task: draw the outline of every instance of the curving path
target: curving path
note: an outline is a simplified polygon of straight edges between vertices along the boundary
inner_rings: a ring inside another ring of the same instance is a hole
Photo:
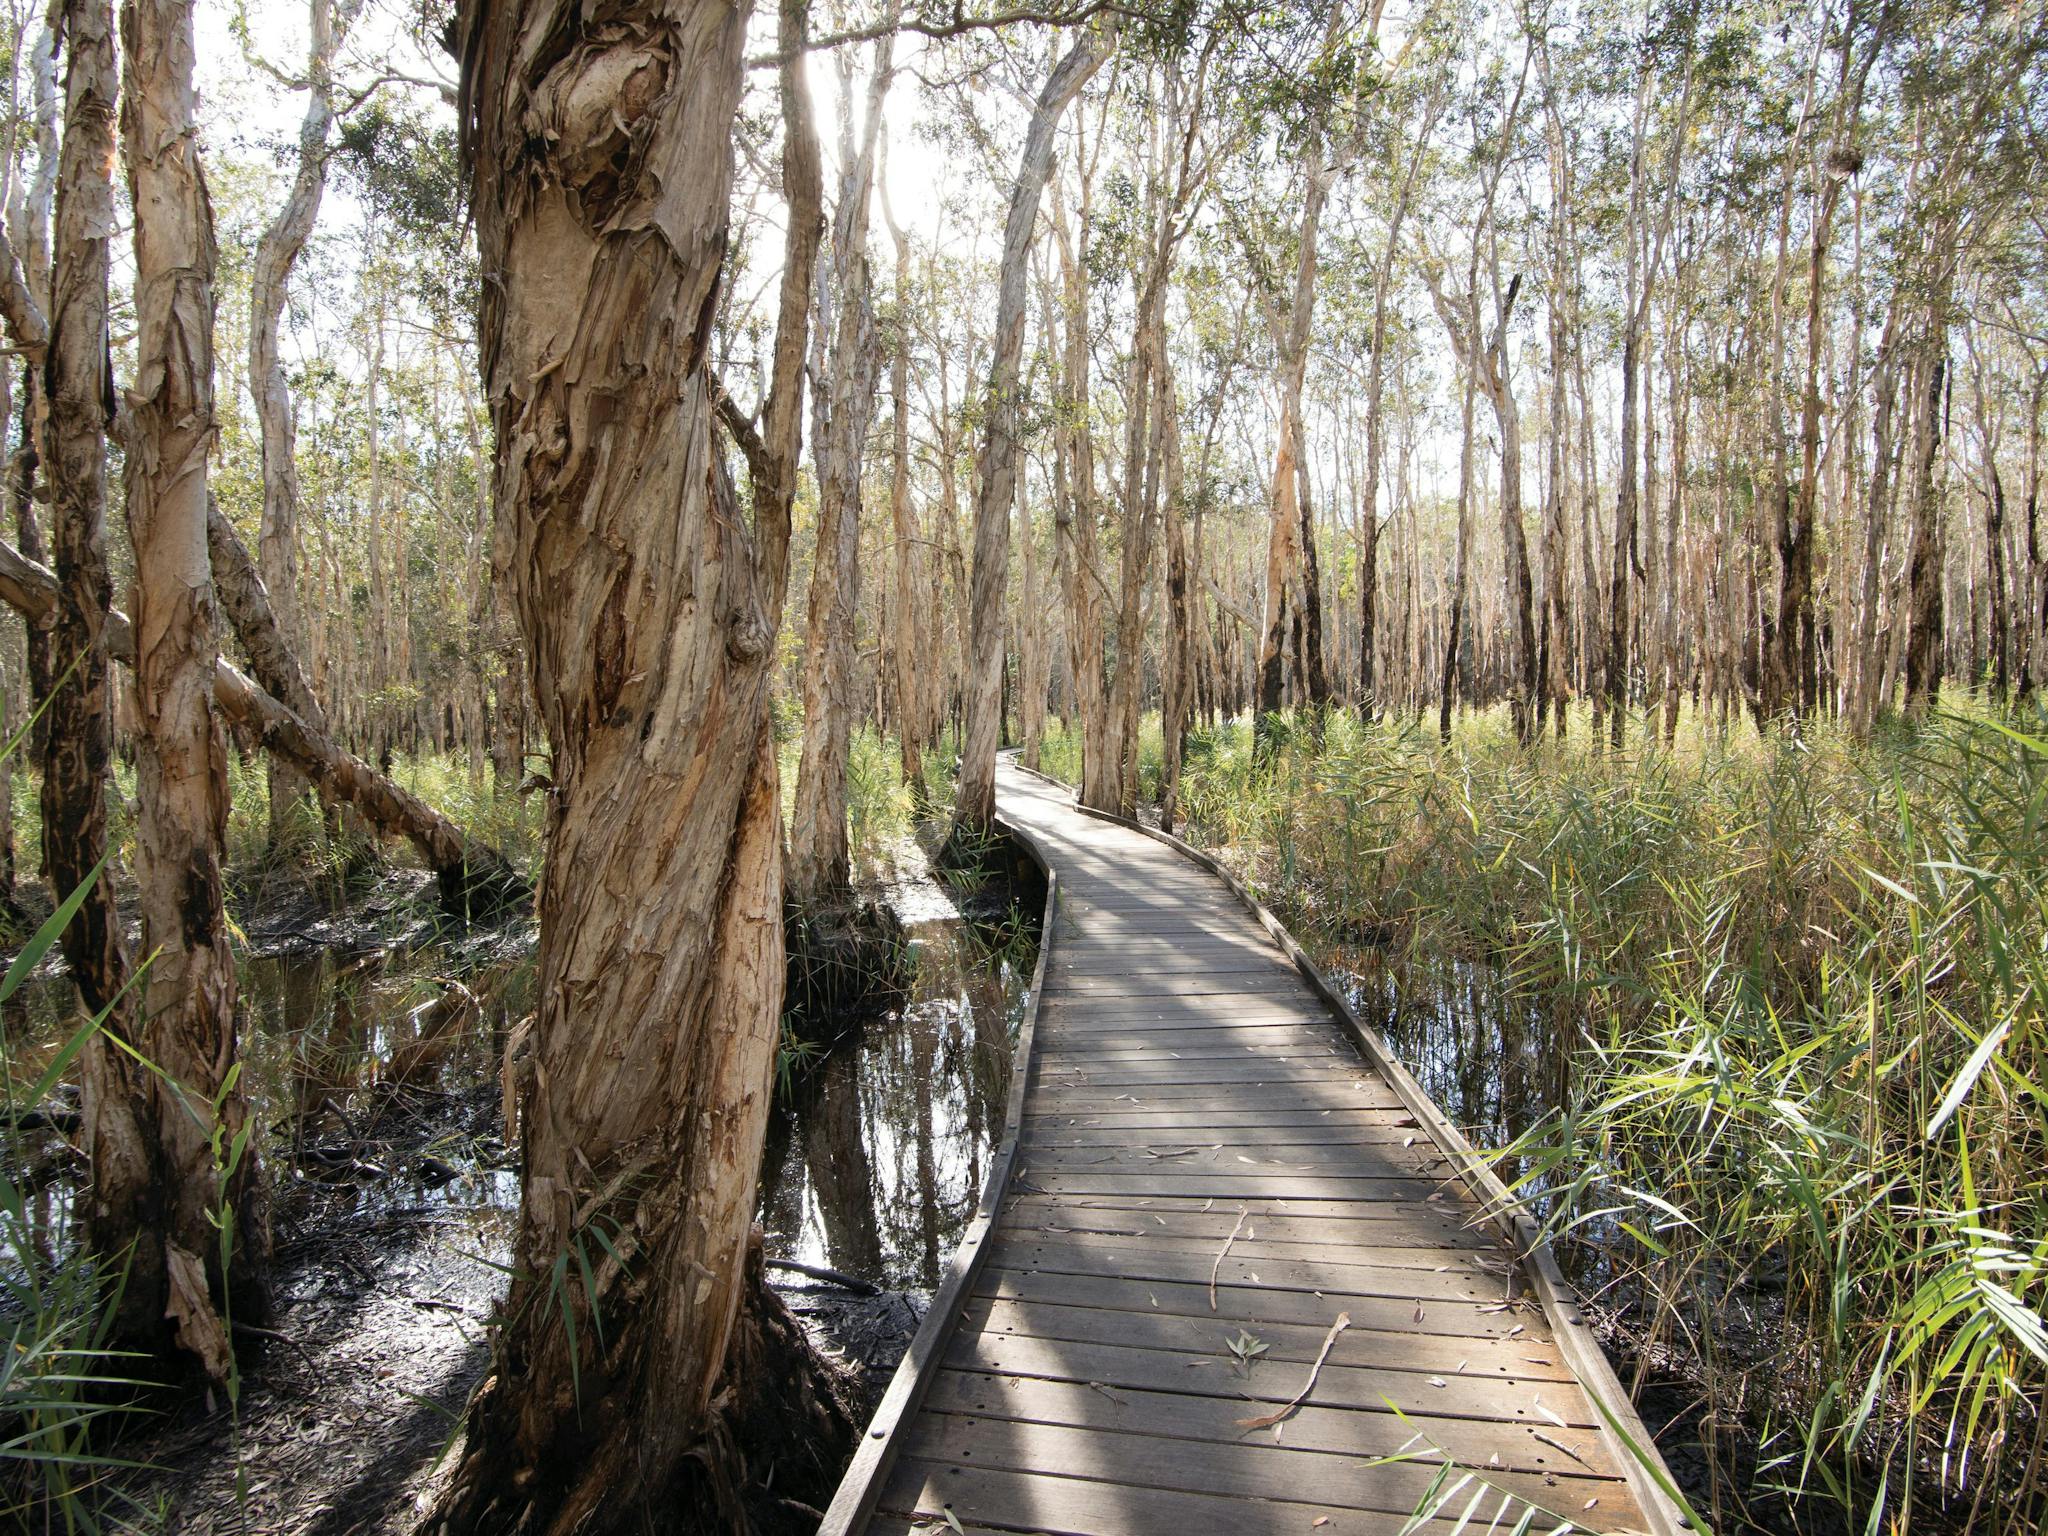
[[[1480,1215],[1466,1146],[1376,1042],[1338,1012],[1226,882],[1156,834],[1078,811],[1068,793],[1003,762],[999,813],[1056,875],[1057,898],[1012,1111],[1014,1145],[998,1160],[987,1199],[822,1528],[824,1532],[1044,1532],[1094,1536],[1400,1533],[1450,1458],[1471,1481],[1426,1528],[1449,1534],[1476,1496],[1473,1530],[1485,1530],[1508,1494],[1587,1529],[1680,1532],[1685,1522],[1615,1432],[1650,1445],[1546,1256],[1530,1262]],[[1303,1405],[1276,1425],[1254,1424],[1301,1394],[1322,1355]],[[1513,1504],[1494,1530],[1513,1530],[1523,1511]]]

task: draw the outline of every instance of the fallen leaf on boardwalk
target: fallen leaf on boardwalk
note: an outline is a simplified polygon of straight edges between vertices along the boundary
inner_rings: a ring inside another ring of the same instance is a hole
[[[1533,1405],[1539,1413],[1559,1427],[1567,1427],[1567,1422],[1544,1403],[1539,1395],[1534,1400]]]
[[[1509,1330],[1508,1336],[1512,1338],[1526,1331],[1524,1325],[1517,1324]]]
[[[944,1512],[945,1519],[948,1526],[961,1536],[965,1536],[964,1529],[958,1518],[949,1507]]]
[[[1312,1527],[1320,1527],[1329,1523],[1329,1517],[1325,1516],[1318,1516],[1312,1522]]]
[[[1349,1314],[1340,1312],[1326,1335],[1306,1382],[1296,1397],[1272,1414],[1236,1421],[1241,1428],[1256,1429],[1276,1425],[1291,1415],[1310,1395],[1338,1335],[1351,1325]]]
[[[1424,1306],[1419,1302],[1414,1309],[1413,1317],[1413,1321],[1418,1324],[1424,1322],[1425,1312]]]
[[[1444,1378],[1437,1376],[1432,1376],[1428,1378],[1429,1384],[1437,1388],[1442,1389],[1447,1387],[1447,1382]]]

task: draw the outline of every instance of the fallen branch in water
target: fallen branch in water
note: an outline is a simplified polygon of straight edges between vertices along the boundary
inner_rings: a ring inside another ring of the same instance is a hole
[[[794,1260],[764,1258],[764,1265],[769,1268],[789,1271],[863,1296],[876,1296],[881,1294],[881,1288],[869,1282],[827,1267],[811,1265]]]

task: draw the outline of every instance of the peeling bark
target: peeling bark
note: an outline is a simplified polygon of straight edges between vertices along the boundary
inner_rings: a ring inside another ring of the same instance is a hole
[[[1003,597],[1008,575],[1011,512],[1017,473],[1018,400],[1028,255],[1043,187],[1051,165],[1054,132],[1068,104],[1107,59],[1114,45],[1113,31],[1085,31],[1055,67],[1039,95],[1030,120],[1008,216],[1000,270],[994,353],[985,392],[986,425],[977,463],[970,635],[962,752],[950,840],[957,850],[987,834],[994,817],[996,755],[1002,728],[1002,690],[1005,628]]]
[[[218,658],[217,621],[207,545],[207,460],[216,432],[213,393],[214,243],[212,211],[198,155],[192,0],[127,0],[122,13],[123,129],[134,218],[137,375],[128,395],[127,518],[137,571],[134,594],[138,883],[146,954],[144,1051],[158,1069],[149,1084],[158,1162],[157,1206],[177,1342],[217,1381],[233,1368],[226,1319],[267,1315],[268,1227],[248,1106],[236,1069],[235,966],[229,943],[220,863],[228,810],[225,742],[212,710],[211,679]]]
[[[483,264],[482,353],[497,443],[496,516],[553,760],[532,1074],[521,1101],[525,1159],[513,1289],[499,1316],[493,1377],[472,1405],[454,1478],[430,1524],[438,1530],[627,1531],[692,1518],[691,1452],[722,1467],[735,1445],[715,1437],[765,1369],[730,1347],[755,1338],[761,1285],[748,1260],[760,1156],[771,1097],[783,965],[781,821],[767,694],[788,538],[775,510],[796,408],[781,349],[802,357],[802,289],[778,339],[778,372],[754,468],[756,527],[746,527],[712,436],[715,387],[705,363],[727,244],[733,127],[744,71],[745,11],[716,0],[677,0],[607,15],[555,0],[467,1],[458,20],[463,122]]]
[[[106,644],[111,585],[105,550],[106,432],[114,413],[107,315],[117,83],[111,5],[104,0],[67,0],[63,13],[66,59],[64,129],[55,222],[46,386],[49,407],[44,459],[51,490],[53,554],[49,634],[57,681],[48,704],[41,808],[46,866],[54,892],[69,893],[95,875],[106,852],[106,801],[113,728]],[[157,1172],[146,1075],[111,1039],[139,1040],[133,999],[126,997],[128,958],[109,880],[98,879],[63,936],[63,948],[85,1012],[106,1020],[82,1053],[83,1137],[93,1176],[84,1219],[95,1251],[127,1255],[128,1272],[115,1332],[133,1346],[153,1352],[160,1336],[166,1265],[152,1214]]]

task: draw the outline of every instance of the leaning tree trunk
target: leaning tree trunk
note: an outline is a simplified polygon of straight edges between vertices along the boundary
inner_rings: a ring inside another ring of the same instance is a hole
[[[213,340],[215,251],[211,207],[198,157],[192,0],[127,0],[123,12],[123,131],[134,216],[136,380],[128,392],[127,515],[137,574],[134,589],[138,883],[146,954],[144,1051],[157,1069],[150,1086],[158,1162],[157,1203],[166,1274],[161,1305],[183,1347],[218,1381],[233,1365],[226,1319],[267,1313],[268,1234],[249,1108],[236,1061],[235,976],[219,869],[228,811],[225,743],[211,706],[218,642],[207,542],[207,458],[214,441]]]
[[[214,702],[237,725],[257,730],[273,757],[314,787],[324,802],[347,805],[380,834],[409,841],[434,875],[444,909],[456,915],[485,915],[522,896],[525,884],[497,852],[469,841],[449,818],[367,763],[345,752],[316,721],[319,709],[296,656],[280,631],[266,588],[236,530],[216,505],[209,505],[207,531],[216,593],[265,695],[223,660],[215,667]]]
[[[746,11],[719,0],[666,0],[612,20],[562,0],[466,1],[459,16],[463,125],[486,284],[479,333],[497,446],[496,513],[553,761],[532,1074],[522,1095],[525,1165],[511,1296],[499,1315],[494,1376],[472,1404],[457,1469],[432,1524],[451,1531],[613,1532],[701,1518],[691,1452],[721,1467],[738,1447],[706,1438],[769,1368],[738,1346],[757,1279],[747,1262],[775,1056],[783,958],[779,796],[768,702],[788,528],[762,524],[793,480],[793,456],[777,452],[794,419],[787,392],[770,392],[768,442],[754,451],[756,527],[743,520],[712,435],[715,390],[706,364],[728,233],[733,127],[745,70]],[[785,6],[785,99],[801,90],[789,24],[802,8]]]
[[[333,118],[331,68],[337,43],[332,0],[309,0],[308,101],[299,136],[297,170],[285,204],[260,239],[251,267],[248,374],[260,432],[264,502],[258,541],[260,569],[279,630],[293,648],[302,644],[297,585],[297,530],[301,493],[295,453],[295,426],[287,378],[279,349],[279,335],[289,278],[314,226],[325,187],[328,132]],[[275,846],[285,834],[290,804],[305,792],[305,780],[288,766],[272,761],[268,782],[270,839]],[[308,726],[323,732],[327,727],[324,711],[309,689],[302,699],[285,699]]]
[[[124,1256],[128,1270],[115,1331],[125,1342],[150,1351],[160,1342],[166,1264],[155,1218],[158,1170],[146,1074],[113,1040],[138,1041],[133,1001],[125,996],[129,965],[110,880],[97,879],[106,848],[106,806],[112,728],[106,628],[112,590],[105,549],[106,431],[113,412],[107,309],[117,88],[112,9],[106,0],[67,0],[62,23],[67,46],[64,133],[53,245],[53,281],[46,372],[50,403],[43,456],[51,492],[55,576],[49,638],[57,680],[48,702],[41,806],[45,860],[53,891],[65,894],[90,881],[93,885],[63,937],[64,951],[86,1012],[106,1018],[82,1053],[83,1139],[92,1170],[86,1220],[90,1244],[100,1254]]]
[[[1051,165],[1054,132],[1068,104],[1109,56],[1113,33],[1087,30],[1055,67],[1038,97],[1030,120],[1007,221],[999,281],[994,349],[985,396],[986,424],[977,466],[974,544],[963,744],[950,840],[957,852],[965,852],[990,829],[995,809],[995,762],[1002,726],[1004,603],[1017,463],[1019,419],[1018,390],[1022,354],[1028,256],[1042,190]]]

